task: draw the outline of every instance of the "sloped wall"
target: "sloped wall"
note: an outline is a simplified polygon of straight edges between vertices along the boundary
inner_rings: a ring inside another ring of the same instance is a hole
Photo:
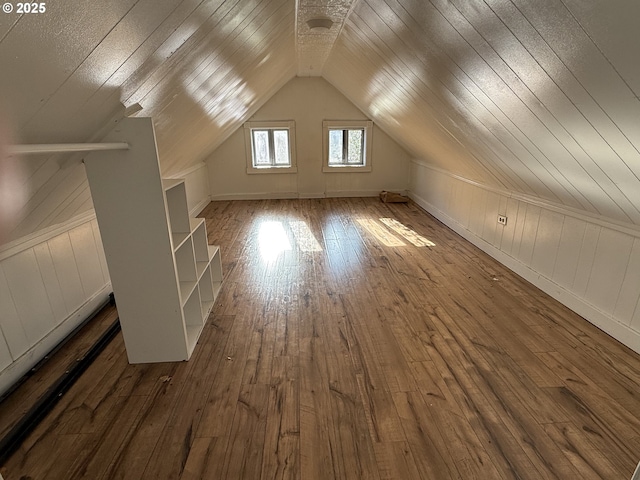
[[[217,0],[204,2],[200,0],[159,1],[153,0],[126,0],[97,4],[89,8],[81,0],[67,0],[47,7],[46,13],[35,15],[3,14],[0,24],[0,124],[5,123],[13,135],[12,143],[70,143],[99,141],[123,115],[126,107],[142,107],[141,115],[154,118],[163,174],[175,174],[200,162],[270,96],[296,74],[295,31],[295,2],[288,0],[257,1]],[[50,226],[65,222],[93,207],[80,156],[55,156],[19,159],[23,171],[17,182],[21,187],[20,221],[10,233],[10,241]]]
[[[411,194],[415,201],[445,224],[526,279],[635,351],[640,352],[640,228],[622,224],[534,198],[494,189],[435,168],[415,159],[412,163]],[[499,225],[496,218],[499,214],[508,216],[506,226]]]
[[[247,174],[245,144],[243,127],[237,130],[207,160],[212,199],[320,197],[331,196],[363,196],[376,195],[382,189],[402,191],[407,190],[410,160],[408,153],[374,124],[372,156],[372,173],[322,173],[322,120],[363,120],[368,118],[338,91],[322,78],[304,78],[296,77],[288,83],[248,120],[255,121],[278,120],[295,120],[298,173],[270,174]]]

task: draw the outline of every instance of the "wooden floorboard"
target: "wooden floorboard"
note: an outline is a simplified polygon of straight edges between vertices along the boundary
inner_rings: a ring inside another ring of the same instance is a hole
[[[221,246],[225,284],[190,362],[129,366],[120,334],[0,470],[5,479],[329,479],[629,479],[640,457],[640,357],[449,230],[414,204],[382,204],[378,199],[214,201],[204,211],[210,243]],[[0,406],[0,430],[7,430],[69,360],[81,354],[102,327],[118,313],[110,306],[78,338],[58,353],[52,362]]]
[[[4,436],[16,423],[36,402],[46,391],[51,385],[50,379],[60,377],[77,359],[82,358],[92,345],[100,336],[117,318],[117,312],[113,309],[104,309],[93,318],[89,324],[66,342],[65,347],[39,366],[33,369],[29,374],[28,380],[21,384],[20,394],[7,397],[0,405],[0,437]]]

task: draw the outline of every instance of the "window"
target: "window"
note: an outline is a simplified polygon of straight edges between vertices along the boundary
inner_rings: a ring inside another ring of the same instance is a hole
[[[323,172],[371,172],[372,121],[323,121],[323,128],[324,162]]]
[[[247,161],[247,173],[296,173],[295,150],[295,125],[293,121],[283,122],[248,122],[244,124]]]
[[[329,128],[329,157],[328,161],[330,166],[347,165],[364,165],[364,129],[343,129]]]

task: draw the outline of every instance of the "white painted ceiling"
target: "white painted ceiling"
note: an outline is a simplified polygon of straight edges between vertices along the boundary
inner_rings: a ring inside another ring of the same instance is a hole
[[[60,1],[48,4],[45,14],[0,14],[0,114],[14,132],[14,143],[73,142],[96,140],[129,105],[141,104],[141,115],[154,117],[163,173],[175,173],[203,160],[293,76],[322,75],[416,157],[437,167],[491,186],[527,194],[640,226],[640,64],[638,60],[640,4],[637,0],[475,0],[296,0],[113,0],[106,2]],[[21,220],[12,232],[14,238],[67,219],[92,207],[86,180],[79,158],[34,157],[11,160],[25,167],[17,181],[25,192]],[[305,20],[317,16],[333,19],[334,25],[325,33],[310,32]]]
[[[418,157],[451,172],[497,187],[529,194],[625,222],[640,223],[640,64],[638,60],[640,3],[634,0],[603,2],[596,0],[500,0],[470,1],[369,0],[359,2],[349,18],[323,72],[325,77]]]

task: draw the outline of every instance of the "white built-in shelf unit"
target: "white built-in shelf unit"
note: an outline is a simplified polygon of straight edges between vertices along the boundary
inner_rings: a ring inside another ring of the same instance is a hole
[[[180,179],[163,180],[172,242],[172,249],[178,277],[181,305],[185,322],[188,351],[192,351],[204,325],[222,285],[222,276],[220,250],[218,246],[208,245],[205,219],[190,218],[188,213],[184,180]]]
[[[129,361],[133,363],[163,362],[188,360],[192,354],[222,285],[221,261],[219,247],[208,245],[205,219],[189,218],[184,179],[162,179],[160,169],[152,121],[148,118],[124,118],[104,141],[111,142],[126,142],[130,148],[113,151],[94,151],[86,156],[85,165],[104,248]]]

